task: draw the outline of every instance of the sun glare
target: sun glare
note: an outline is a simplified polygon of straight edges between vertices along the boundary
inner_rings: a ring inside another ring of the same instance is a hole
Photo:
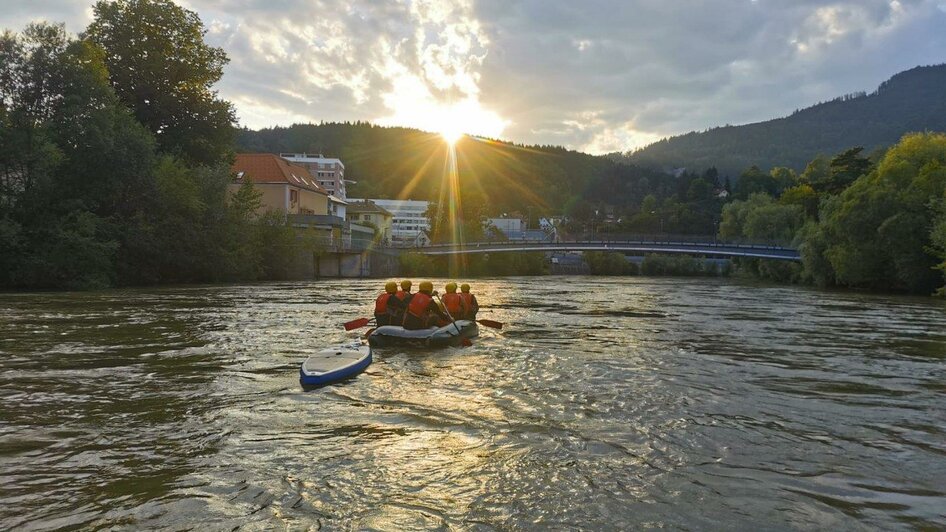
[[[439,131],[440,134],[447,143],[451,146],[455,145],[456,143],[464,134],[459,124],[444,124]]]
[[[408,78],[403,78],[396,83],[393,91],[385,96],[385,105],[395,112],[376,121],[382,125],[411,127],[440,134],[451,146],[464,135],[472,135],[496,138],[500,136],[509,123],[494,112],[484,108],[475,96],[469,96],[461,100],[449,103],[442,102],[433,97],[427,89]]]

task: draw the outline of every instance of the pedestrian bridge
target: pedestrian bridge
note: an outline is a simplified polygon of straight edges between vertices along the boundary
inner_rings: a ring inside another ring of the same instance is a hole
[[[512,252],[555,252],[594,251],[647,254],[651,253],[668,254],[683,254],[725,258],[740,257],[792,261],[801,261],[799,250],[775,245],[709,241],[683,241],[655,238],[653,239],[621,240],[584,240],[548,242],[538,241],[471,242],[460,245],[433,245],[421,248],[413,248],[415,252],[430,256],[478,254]]]

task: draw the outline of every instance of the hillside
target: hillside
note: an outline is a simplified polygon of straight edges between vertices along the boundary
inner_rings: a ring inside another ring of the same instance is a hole
[[[747,125],[718,127],[704,132],[693,132],[665,139],[617,159],[648,167],[659,168],[685,167],[697,171],[715,165],[723,175],[737,176],[753,164],[765,169],[777,166],[787,166],[801,171],[817,154],[832,155],[853,146],[863,146],[867,152],[894,144],[907,132],[946,131],[946,64],[916,68],[896,74],[871,94],[859,93],[845,96],[798,111],[787,117]]]
[[[457,144],[457,164],[463,201],[483,205],[487,212],[496,213],[531,210],[535,215],[560,213],[578,204],[601,203],[618,207],[637,206],[648,192],[664,196],[674,193],[676,183],[670,177],[655,171],[557,147],[534,146],[526,147],[503,142],[463,138]],[[350,197],[404,198],[437,200],[446,183],[447,146],[439,135],[406,128],[382,127],[360,122],[355,123],[300,124],[255,131],[243,130],[238,137],[238,150],[252,152],[298,152],[321,153],[342,159],[346,166],[346,177],[358,182],[347,189]]]

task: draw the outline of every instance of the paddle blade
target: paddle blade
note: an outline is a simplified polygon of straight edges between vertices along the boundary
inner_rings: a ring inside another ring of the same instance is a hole
[[[487,327],[498,329],[503,329],[503,323],[496,321],[485,319],[476,320],[478,323]]]
[[[461,342],[461,345],[465,347],[469,347],[473,346],[473,344],[471,340],[467,338],[463,338]]]
[[[346,331],[348,331],[362,327],[368,324],[371,320],[368,318],[362,318],[355,320],[343,324]]]

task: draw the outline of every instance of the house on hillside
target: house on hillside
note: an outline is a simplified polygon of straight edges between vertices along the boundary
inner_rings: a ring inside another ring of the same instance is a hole
[[[350,202],[348,205],[346,219],[353,224],[364,225],[369,224],[377,229],[380,242],[387,246],[391,243],[393,214],[389,211],[369,200],[365,200],[361,202]]]

